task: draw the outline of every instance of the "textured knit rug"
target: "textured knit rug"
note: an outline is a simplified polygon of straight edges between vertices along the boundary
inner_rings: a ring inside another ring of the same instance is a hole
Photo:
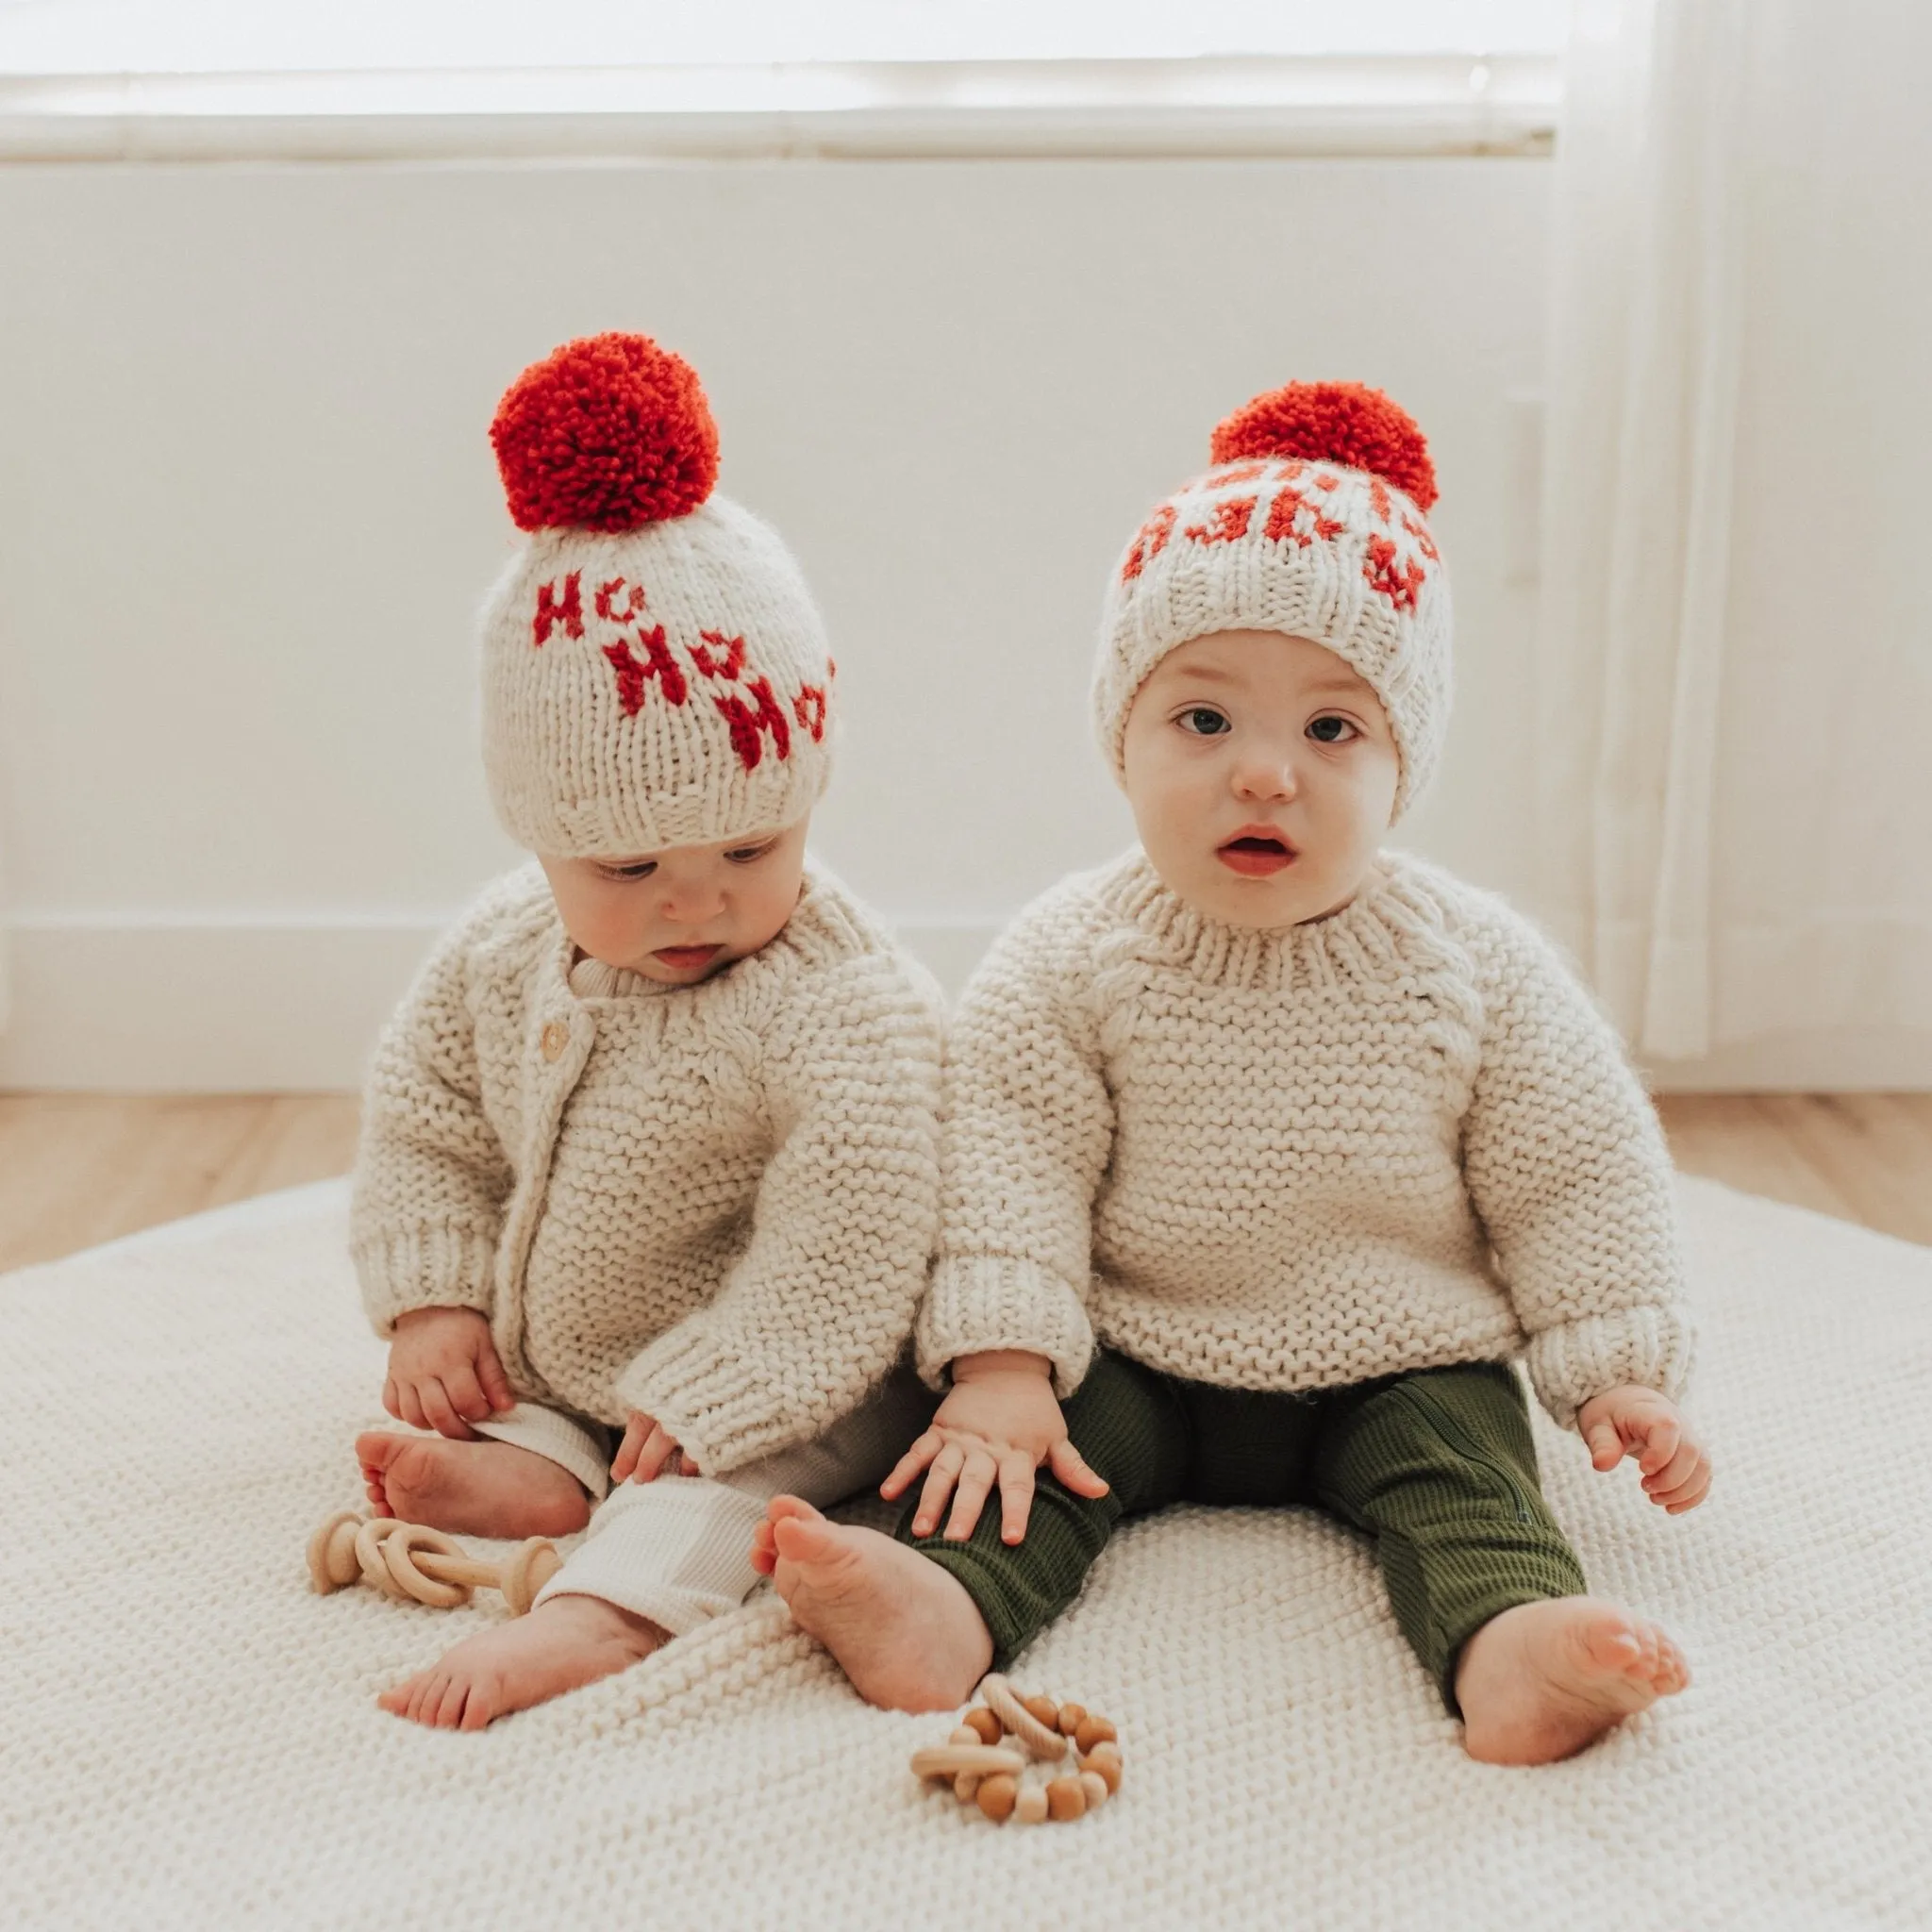
[[[1682,1190],[1705,1335],[1696,1404],[1719,1457],[1713,1500],[1679,1521],[1645,1507],[1631,1471],[1597,1477],[1574,1440],[1542,1431],[1548,1487],[1597,1588],[1665,1617],[1692,1658],[1694,1687],[1567,1765],[1519,1771],[1473,1764],[1397,1634],[1364,1547],[1314,1514],[1178,1509],[1119,1537],[1074,1611],[1020,1662],[1016,1678],[1115,1717],[1128,1765],[1121,1797],[1078,1825],[997,1828],[908,1776],[906,1757],[949,1723],[870,1711],[769,1596],[621,1675],[472,1736],[427,1733],[375,1709],[376,1690],[501,1611],[492,1594],[452,1613],[306,1589],[303,1540],[323,1514],[358,1500],[349,1438],[373,1408],[382,1352],[362,1326],[344,1257],[341,1184],[276,1195],[0,1280],[8,1561],[0,1606],[0,1924],[10,1926],[706,1927],[1556,1927],[1924,1926],[1932,1917],[1932,1252],[1694,1181]]]

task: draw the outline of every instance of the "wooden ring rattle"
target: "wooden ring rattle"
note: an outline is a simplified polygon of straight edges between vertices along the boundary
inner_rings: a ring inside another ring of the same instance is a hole
[[[324,1595],[362,1580],[393,1598],[446,1608],[467,1604],[476,1587],[498,1589],[513,1617],[527,1613],[537,1594],[561,1566],[561,1558],[550,1540],[535,1537],[521,1544],[501,1566],[472,1557],[456,1540],[429,1526],[404,1523],[394,1518],[363,1518],[354,1512],[341,1512],[325,1521],[309,1539],[307,1553],[311,1589]]]
[[[1020,1694],[1001,1674],[986,1676],[978,1690],[983,1702],[969,1710],[945,1745],[925,1748],[912,1755],[911,1769],[921,1778],[949,1781],[961,1804],[975,1803],[983,1815],[996,1823],[1070,1822],[1099,1808],[1119,1791],[1124,1767],[1116,1729],[1110,1722],[1075,1704],[1057,1705],[1051,1698]],[[1029,1760],[1058,1762],[1071,1743],[1078,1754],[1076,1771],[1040,1782],[1023,1777]],[[1008,1736],[1018,1740],[1019,1750],[1006,1741]]]

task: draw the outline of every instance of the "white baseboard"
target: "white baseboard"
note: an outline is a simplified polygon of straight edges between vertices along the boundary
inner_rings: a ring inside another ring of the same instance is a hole
[[[8,932],[12,1014],[0,1042],[0,1088],[120,1091],[249,1091],[357,1090],[377,1031],[447,920],[426,915],[317,918],[303,921],[25,918]],[[1659,1063],[1644,1070],[1658,1091],[1932,1091],[1932,1034],[1823,1031],[1732,1047],[1698,1062]],[[901,922],[904,940],[955,995],[998,928],[995,921],[926,919]]]

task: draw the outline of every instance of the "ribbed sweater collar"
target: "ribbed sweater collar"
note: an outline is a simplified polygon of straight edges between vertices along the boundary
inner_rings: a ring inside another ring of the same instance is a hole
[[[1104,875],[1101,898],[1132,929],[1139,957],[1184,972],[1207,987],[1265,991],[1354,983],[1386,985],[1441,957],[1445,912],[1440,897],[1428,890],[1423,865],[1407,854],[1387,849],[1377,856],[1377,873],[1347,905],[1324,918],[1282,928],[1258,929],[1226,924],[1203,915],[1165,886],[1143,852],[1136,850]]]

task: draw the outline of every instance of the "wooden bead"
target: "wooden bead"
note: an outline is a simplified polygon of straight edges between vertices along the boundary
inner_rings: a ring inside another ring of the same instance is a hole
[[[1017,1779],[1010,1774],[999,1774],[981,1780],[977,1793],[977,1804],[983,1814],[994,1823],[1003,1823],[1015,1809],[1019,1789]]]
[[[1111,1789],[1101,1774],[1092,1771],[1083,1771],[1079,1775],[1078,1781],[1085,1796],[1087,1810],[1096,1810],[1107,1802],[1111,1793]]]
[[[1021,1823],[1037,1824],[1048,1819],[1049,1802],[1045,1788],[1040,1784],[1031,1783],[1019,1787],[1014,1814]]]
[[[975,1741],[988,1746],[998,1746],[1004,1734],[999,1720],[992,1711],[982,1706],[970,1710],[963,1721],[963,1726],[971,1729]]]
[[[1049,1730],[1058,1728],[1058,1707],[1052,1699],[1043,1695],[1037,1694],[1021,1698],[1022,1705],[1041,1724]]]
[[[949,1744],[923,1749],[914,1753],[909,1763],[916,1777],[952,1779],[964,1771],[983,1775],[998,1773],[1019,1774],[1027,1762],[1023,1752],[1013,1748],[975,1745]]]
[[[1059,1707],[1056,1721],[1058,1729],[1064,1735],[1070,1738],[1074,1737],[1080,1724],[1085,1721],[1088,1714],[1085,1707],[1077,1704],[1068,1704]]]
[[[948,1744],[977,1746],[984,1742],[977,1730],[963,1724],[949,1734]]]
[[[1082,1776],[1096,1775],[1104,1781],[1109,1794],[1118,1793],[1123,1773],[1122,1762],[1118,1755],[1103,1745],[1092,1754],[1079,1760],[1079,1771]]]
[[[1117,1740],[1117,1731],[1110,1722],[1101,1717],[1089,1715],[1077,1727],[1074,1733],[1074,1742],[1077,1750],[1083,1755],[1090,1754],[1097,1743]]]
[[[972,1803],[982,1781],[982,1774],[970,1772],[961,1772],[956,1775],[954,1782],[955,1797],[962,1804]]]
[[[1054,1822],[1069,1822],[1080,1819],[1087,1809],[1087,1796],[1077,1776],[1064,1775],[1050,1781],[1045,1788],[1049,1815]]]

